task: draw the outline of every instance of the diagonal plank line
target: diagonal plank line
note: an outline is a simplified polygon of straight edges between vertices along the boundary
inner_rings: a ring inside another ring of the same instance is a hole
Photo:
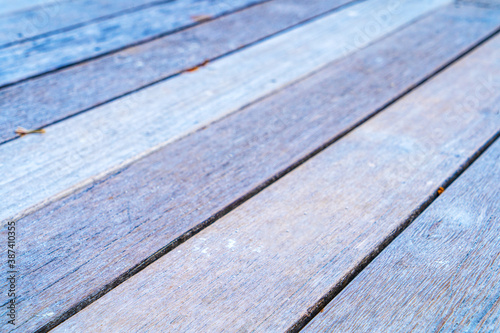
[[[193,23],[180,26],[158,34],[135,41],[124,46],[114,48],[108,51],[102,52],[92,56],[88,56],[81,60],[71,61],[72,62],[64,65],[59,65],[55,68],[46,70],[42,73],[36,74],[31,74],[24,78],[14,79],[7,83],[0,83],[0,89],[12,86],[26,81],[53,73],[61,70],[87,62],[127,49],[150,42],[155,40],[193,27],[202,24],[202,22],[193,22]],[[213,16],[210,20],[214,20],[220,17],[232,14],[237,12],[272,0],[255,0],[255,2],[243,7],[232,10],[224,11],[223,12]],[[166,3],[172,2],[174,0],[168,0]],[[365,0],[354,0],[357,1],[367,1]],[[50,36],[44,36],[49,38]]]
[[[219,60],[232,55],[242,50],[249,48],[276,36],[287,32],[315,20],[329,15],[337,11],[346,9],[356,4],[368,0],[352,0],[351,2],[340,5],[333,8],[320,14],[312,16],[288,27],[277,31],[244,45],[240,46],[220,55],[206,59],[210,62]],[[117,96],[83,109],[70,115],[43,124],[35,129],[39,129],[59,123],[72,118],[86,112],[128,96],[159,83],[176,77],[184,73],[188,69],[185,68],[175,73],[142,85],[125,93],[117,95]],[[120,52],[151,41],[147,41],[136,45],[131,45],[124,48],[109,52],[100,56],[67,66],[72,67],[80,64],[87,63],[100,58]],[[66,68],[62,68],[47,72],[10,85],[4,86],[0,90],[27,81],[52,74]],[[216,18],[218,18],[236,13],[257,5],[263,4],[264,2],[252,4],[252,5],[233,12],[228,12]],[[0,146],[10,142],[22,138],[19,136],[15,136],[0,142]],[[153,39],[159,39],[173,33],[168,33]],[[178,30],[188,30],[191,26]],[[269,3],[271,0],[264,1]]]
[[[467,154],[460,158],[460,162],[453,166],[453,168],[443,172],[441,177],[438,178],[440,183],[444,182],[445,184],[450,181],[450,180],[456,172],[457,168],[459,170],[469,161],[471,157],[477,154],[478,150],[481,151],[481,147],[482,147],[489,141],[490,141],[492,136],[498,136],[498,130],[496,129],[496,125],[489,125],[488,136],[484,135],[484,137],[478,142],[479,146],[475,144],[471,144],[472,146],[467,145]],[[221,231],[224,230],[222,237],[222,239],[227,239],[230,234],[234,234],[236,231],[230,231],[231,227],[233,223],[238,221],[242,217],[237,214],[233,214],[231,219],[226,219],[222,222],[223,226],[219,226],[209,232],[204,233],[209,239],[212,243],[215,242],[218,244],[219,250],[218,250],[220,255],[221,251],[225,251],[223,247],[218,240],[217,231]],[[170,261],[178,262],[177,260],[185,255],[186,249],[190,254],[189,249],[195,245],[192,241],[191,244],[190,246],[185,246],[183,251],[179,251],[179,253],[176,253],[168,258],[162,261],[164,263],[161,265],[155,265],[157,266],[148,271],[151,272],[155,272],[160,273],[160,277],[164,277],[162,271],[170,273],[167,274],[177,274],[176,270],[180,269],[184,269],[190,263],[179,263],[179,265],[176,264],[173,271],[170,271],[170,266],[164,264]],[[92,315],[96,313],[93,311],[100,308],[102,311],[102,306],[115,301],[111,297],[107,297],[106,300],[97,305],[92,308],[93,310],[85,311],[85,314],[81,315],[76,319],[71,321],[70,325],[65,325],[62,327],[70,327],[75,325],[77,326],[81,325],[85,325],[85,323],[90,324],[87,320],[80,321],[77,319],[87,318],[92,317]],[[360,138],[368,138],[371,133],[377,133],[376,128],[380,127],[381,123],[385,125],[390,123],[391,116],[395,116],[392,112],[388,112],[390,113],[384,117],[384,113],[379,119],[379,122],[372,123],[373,125],[370,130],[370,126],[364,128],[367,130],[362,130],[357,133],[363,133]],[[284,186],[290,188],[294,184],[298,180],[305,179],[307,180],[311,178],[310,176],[305,177],[305,174],[309,174],[306,171],[314,170],[315,167],[318,167],[318,165],[313,163],[314,164],[309,164],[309,169],[305,168],[302,169],[302,176],[297,178],[288,178],[288,180],[281,184],[282,188]],[[281,187],[275,187],[274,191],[267,192],[267,196],[260,196],[260,200],[257,200],[252,203],[255,205],[262,205],[268,199],[272,199],[272,202],[279,203],[279,197],[276,191]],[[245,229],[242,235],[238,233],[237,237],[241,240],[243,239],[250,244],[252,240],[248,240],[248,236],[249,236],[248,232],[254,231],[258,228],[260,228],[264,225],[252,227],[249,226],[249,229]],[[353,142],[360,139],[353,139],[357,136],[355,134],[353,138],[350,143],[348,139],[345,144],[340,144],[339,147],[340,151],[344,151],[348,150],[353,147]],[[320,172],[324,172],[328,165],[332,162],[329,158],[325,157],[324,159],[319,159],[320,162],[316,162],[319,164],[323,163],[323,169],[320,168]],[[127,286],[133,286],[139,284],[139,285],[143,284],[145,277],[146,279],[148,275],[142,274],[142,276],[137,278],[130,284]],[[452,140],[453,144],[450,148],[449,144],[442,147],[447,147],[445,150],[456,148],[459,148],[457,142],[453,140],[453,134],[448,134],[449,138],[446,140]],[[240,210],[240,214],[250,213],[248,212],[251,211],[255,212],[256,206],[249,205],[251,206],[246,206],[246,209]],[[202,259],[202,261],[207,263],[208,267],[210,266],[211,260],[206,257],[201,258],[199,252],[191,259],[195,259],[195,257]],[[428,95],[432,93],[432,89],[429,85],[429,89],[424,89],[423,95],[419,96],[424,98],[428,97]],[[485,118],[483,118],[478,110],[474,110],[474,113],[482,120],[480,123],[484,128],[485,124]],[[426,199],[421,199],[414,196],[416,209],[421,206],[421,201]],[[221,258],[221,263],[231,264],[232,255],[228,255],[228,257],[223,260]],[[424,114],[420,114],[423,116],[428,116],[432,114],[432,111],[421,109]],[[380,240],[375,244],[372,245],[376,246],[386,238],[388,234],[384,233]],[[448,99],[453,93],[453,89],[445,89]],[[367,149],[369,147],[373,147],[377,141],[368,144],[364,146],[362,144],[363,149]],[[178,282],[176,278],[176,280],[172,282],[166,282],[169,283],[183,283],[184,277],[180,277]],[[413,102],[407,103],[407,107],[411,107],[415,103],[415,99],[408,99]],[[442,107],[446,105],[446,100],[442,100],[438,105]],[[496,120],[494,117],[495,113],[491,110],[488,110],[489,114],[494,118],[491,120]],[[479,128],[477,122],[474,122],[470,125],[474,124],[473,128],[476,130]],[[340,153],[334,158],[332,158],[334,162],[336,157],[342,159],[343,155],[344,154]],[[434,194],[432,190],[427,196],[427,189],[426,192],[425,198],[428,198]],[[271,278],[269,282],[271,286],[275,286],[274,285],[276,281]],[[208,289],[203,292],[210,292],[210,286],[205,286],[201,289]],[[248,247],[246,245],[239,251],[247,252]],[[446,76],[441,80],[436,81],[443,85],[443,79],[450,79]],[[465,67],[466,70],[470,70],[470,66],[475,63],[473,62],[468,64],[469,67]],[[464,143],[467,141],[468,135],[461,138],[465,141],[461,142]],[[290,237],[285,237],[281,239],[281,245],[285,244],[282,242]],[[441,162],[445,164],[439,164],[434,166],[445,166],[447,162]],[[333,240],[329,237],[325,237],[322,241],[329,240]],[[433,158],[433,164],[441,159]],[[348,164],[344,164],[344,166],[349,165],[352,167],[352,163],[358,163],[355,161]],[[228,278],[232,276],[231,270],[226,276]],[[433,171],[431,167],[426,173],[428,174]],[[284,231],[285,226],[280,226],[280,230]],[[188,274],[187,277],[192,279],[192,274]],[[426,118],[426,122],[432,120],[427,117]],[[384,133],[388,133],[386,125]],[[158,282],[161,286],[167,287],[160,282]],[[401,131],[403,127],[398,127],[398,130]],[[388,139],[393,137],[389,134],[388,134]],[[371,248],[366,252],[370,253],[372,250]],[[456,101],[458,107],[460,102],[461,101]],[[399,220],[395,226],[397,226],[400,224]],[[124,286],[120,289],[123,293]],[[128,309],[134,312],[135,310],[131,308]],[[269,241],[273,242],[272,238],[269,238]],[[155,286],[151,287],[154,289],[157,285],[155,282]],[[329,290],[330,284],[324,287],[327,287]],[[462,67],[462,76],[463,74],[464,67]],[[260,214],[257,212],[251,216],[255,216],[255,214]],[[108,310],[104,310],[104,312],[101,311],[100,314],[105,312]],[[415,135],[417,133],[412,132],[412,135]],[[451,113],[451,109],[446,111]],[[405,128],[409,128],[407,123]],[[391,161],[397,162],[397,158],[395,161],[391,159]],[[341,177],[341,175],[337,174],[337,177]],[[430,186],[428,182],[426,188]],[[135,294],[135,290],[130,293]],[[477,61],[477,58],[472,58],[476,61]],[[266,268],[262,271],[268,271]],[[194,274],[197,274],[201,272],[196,273],[196,269]],[[129,300],[134,303],[133,299]],[[182,302],[182,300],[180,299],[177,301]],[[484,56],[484,52],[480,53]],[[493,104],[485,104],[490,106]],[[409,119],[413,119],[411,115]],[[455,127],[454,131],[458,131]],[[389,232],[394,229],[391,228],[391,230],[388,230]],[[116,296],[116,292],[112,295]],[[393,109],[392,110],[393,112],[397,112]],[[445,151],[443,151],[442,154],[445,154]],[[420,175],[425,177],[425,174]],[[296,290],[295,288],[289,291]],[[454,129],[451,127],[447,129]],[[449,160],[447,157],[445,161]],[[492,62],[490,58],[489,62]],[[362,140],[365,142],[368,140]],[[395,182],[399,184],[399,181]],[[237,226],[241,226],[238,223]],[[187,293],[188,289],[185,289]],[[156,322],[157,325],[160,322]],[[418,97],[418,95],[413,97]],[[418,114],[417,112],[414,116]],[[405,119],[404,117],[400,119]],[[386,135],[384,134],[384,139]],[[446,142],[446,141],[442,143],[444,144]],[[448,167],[446,165],[446,170]],[[434,188],[434,185],[431,187]],[[240,224],[243,225],[243,222]],[[138,290],[133,288],[131,289]],[[457,156],[459,155],[455,155],[455,157]],[[300,212],[297,214],[301,214]],[[199,275],[200,277],[203,275]],[[287,207],[280,207],[283,208]],[[253,257],[254,255],[250,256]],[[129,324],[133,325],[132,323]],[[427,124],[430,125],[430,123]],[[112,321],[112,319],[109,320]],[[454,132],[453,133],[457,134]],[[450,157],[451,159],[451,154]],[[334,193],[329,193],[332,194]],[[293,194],[288,194],[291,195]],[[312,207],[307,207],[310,208]],[[234,254],[237,255],[239,254]],[[364,258],[359,258],[362,259]],[[204,306],[207,304],[203,305]],[[296,313],[299,314],[301,313]],[[167,320],[169,319],[164,319]]]
[[[200,71],[169,80],[108,105],[103,110],[95,109],[76,118],[47,129],[48,133],[43,137],[31,137],[0,146],[2,153],[7,155],[16,150],[12,159],[0,164],[0,172],[5,172],[1,192],[13,194],[2,204],[1,219],[12,217],[16,219],[65,196],[132,163],[180,138],[189,134],[268,95],[302,78],[332,62],[354,52],[400,27],[419,16],[425,17],[431,11],[446,4],[447,0],[428,0],[425,6],[417,5],[416,1],[406,3],[400,10],[406,15],[394,17],[381,29],[353,48],[346,30],[353,32],[375,11],[383,9],[384,1],[358,5],[363,16],[349,17],[347,12],[336,13],[284,34],[208,65]],[[331,38],[327,43],[316,43],[328,30]],[[231,69],[243,62],[245,71],[236,72]],[[297,53],[296,45],[290,43],[290,39],[294,39],[294,43],[304,43]],[[289,71],[290,66],[305,60],[309,60]],[[46,176],[51,173],[57,174],[57,178]],[[253,76],[254,80],[246,80],[247,75]]]
[[[337,136],[287,168],[278,173],[247,194],[226,207],[196,227],[191,229],[155,253],[139,264],[117,278],[112,282],[103,287],[100,291],[88,297],[77,304],[60,316],[41,328],[36,332],[47,332],[100,298],[125,281],[168,253],[172,250],[239,206],[318,154],[342,138],[356,128],[405,96],[409,93],[449,67],[458,60],[464,57],[481,46],[496,35],[500,29],[483,39],[476,45],[461,54],[429,76],[415,84],[412,88],[397,96],[390,102]],[[312,314],[304,317],[290,328],[290,332],[297,332],[307,324],[340,290],[349,282],[405,228],[437,197],[434,195],[418,208],[412,214],[398,231],[392,234],[359,266],[357,270],[343,280],[344,283],[333,289],[331,293],[321,300],[308,311]],[[444,188],[448,186],[496,140],[500,133],[497,133],[458,170],[447,180],[443,184]]]

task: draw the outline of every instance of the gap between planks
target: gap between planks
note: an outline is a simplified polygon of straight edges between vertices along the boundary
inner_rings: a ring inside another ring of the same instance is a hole
[[[12,157],[0,164],[0,173],[4,175],[0,182],[0,196],[7,198],[0,203],[0,220],[15,219],[72,193],[76,190],[117,171],[168,144],[277,91],[290,84],[307,76],[333,61],[350,54],[415,19],[436,9],[449,1],[443,0],[429,0],[425,3],[416,0],[406,2],[398,8],[398,15],[390,17],[386,25],[366,40],[353,44],[352,37],[372,16],[374,12],[386,10],[384,1],[364,2],[324,17],[209,64],[193,73],[187,73],[157,84],[125,97],[46,128],[47,133],[40,136],[29,136],[0,146],[0,154]],[[354,11],[358,16],[350,16]]]
[[[490,274],[483,269],[494,256],[498,256],[499,240],[491,239],[487,241],[482,233],[493,234],[499,229],[500,218],[498,214],[499,184],[498,166],[500,149],[500,141],[497,134],[497,140],[441,194],[438,199],[429,207],[343,290],[309,324],[303,332],[368,332],[379,331],[390,332],[413,331],[424,332],[453,331],[457,329],[468,332],[477,331],[491,332],[498,331],[499,324],[488,326],[488,317],[481,318],[481,314],[488,314],[487,308],[495,303],[492,286],[496,283],[488,282],[499,269],[498,265],[489,268]],[[477,256],[475,249],[486,245],[491,255]],[[474,262],[476,267],[472,268],[463,265],[465,261]],[[493,310],[489,315],[498,319],[500,313]],[[449,281],[462,276],[461,281]],[[488,231],[490,222],[496,224]],[[456,272],[452,267],[461,267]],[[484,297],[485,292],[492,297]],[[497,298],[500,291],[496,288]]]
[[[385,239],[355,267],[352,270],[342,281],[333,288],[323,297],[307,310],[307,314],[301,318],[286,331],[292,333],[297,333],[303,330],[312,321],[325,310],[324,309],[330,307],[330,303],[341,293],[348,287],[350,283],[372,263],[400,235],[433,204],[440,194],[436,191],[416,210],[391,234]],[[500,132],[497,132],[490,140],[475,153],[448,179],[443,182],[440,187],[446,190],[465,172],[492,146],[499,142]],[[318,332],[313,330],[310,332]]]
[[[197,329],[217,331],[224,328],[281,331],[306,316],[311,305],[331,290],[331,285],[338,285],[376,249],[418,213],[436,194],[437,187],[447,184],[498,135],[497,107],[500,96],[496,95],[480,100],[477,109],[466,109],[461,99],[456,99],[455,91],[462,91],[465,97],[474,95],[478,76],[500,71],[491,55],[498,51],[499,37],[484,45],[352,132],[218,221],[145,269],[57,327],[55,331],[107,330],[144,331],[175,324],[178,330]],[[147,300],[151,308],[147,314],[135,303]],[[226,250],[226,242],[239,245],[234,252]],[[371,181],[368,191],[355,182]],[[116,319],[115,313],[134,321]],[[332,216],[339,216],[336,223],[331,223]],[[364,165],[370,161],[374,163],[374,168]],[[359,175],[374,173],[360,180]],[[351,209],[344,211],[344,205],[349,205]],[[220,316],[210,316],[215,310]],[[244,295],[258,293],[251,298]],[[174,314],[182,314],[182,321]],[[283,301],[292,303],[286,307]]]
[[[260,2],[269,0],[233,0],[230,4],[222,3],[217,4],[209,0],[189,0],[181,2],[177,1],[151,7],[107,20],[95,22],[76,29],[0,49],[0,88],[9,86],[50,73],[121,50],[125,48],[142,44],[201,23],[192,20],[191,15],[196,15],[202,12],[214,18]],[[118,35],[107,36],[106,32],[115,30]],[[189,4],[194,1],[194,5]]]
[[[349,0],[319,0],[304,2],[298,2],[294,0],[276,0],[246,8],[240,11],[168,36],[91,61],[0,90],[0,104],[5,120],[0,123],[0,144],[10,141],[16,137],[13,129],[20,125],[26,128],[40,128],[49,126],[96,107],[129,95],[174,76],[207,60],[214,61],[265,40],[276,34],[284,32],[321,16],[329,14],[350,2]],[[253,20],[257,26],[252,29],[246,29],[247,23]],[[93,80],[91,86],[85,85],[89,79]],[[64,96],[58,93],[65,90]]]
[[[365,49],[362,53],[365,53],[364,57],[367,59],[373,59],[377,58],[372,55],[370,55],[369,50],[371,48],[375,48],[375,49],[374,51],[376,55],[378,53],[375,50],[378,50],[376,49],[385,50],[385,48],[383,47],[378,47],[375,45],[369,48]],[[385,41],[386,45],[387,46],[395,44],[395,45],[399,45],[400,43],[392,41],[391,42],[391,39]],[[418,41],[418,38],[414,41],[421,47],[416,49],[425,53],[426,52],[425,49],[423,51],[422,48],[422,43]],[[402,35],[400,38],[402,38],[402,40],[406,40],[408,38],[403,37],[406,29],[403,30],[403,31],[395,35],[395,36]],[[55,221],[53,218],[49,217],[47,218],[52,221],[52,227],[50,228],[55,228],[56,230],[60,227],[57,227],[54,225]],[[421,23],[425,28],[426,26],[432,26],[432,24],[430,25],[429,24],[426,19]],[[365,80],[361,78],[360,77],[361,82],[366,82],[366,83],[369,87],[370,83],[370,79]],[[423,27],[419,29],[418,26],[410,30],[424,31],[426,29],[422,29]],[[451,27],[454,26],[449,23],[442,23],[446,26],[450,26],[450,28],[451,30],[454,31],[453,27],[452,29]],[[408,82],[410,88],[416,84],[422,81],[418,81],[417,79],[417,83],[412,83]],[[308,84],[316,87],[318,84],[318,82],[314,83],[314,81],[310,83]],[[443,22],[443,18],[438,18],[440,16],[436,16],[438,17],[433,19]],[[144,266],[144,264],[148,264],[146,262],[142,262],[139,266],[140,267]],[[367,72],[373,73],[373,70],[366,69]],[[341,68],[347,67],[348,69],[349,65],[342,65]],[[339,78],[340,77],[343,77],[342,73],[338,73]],[[404,88],[402,87],[403,92],[407,90],[409,88]],[[393,89],[394,87],[391,86],[391,87],[386,88],[389,90]],[[438,61],[438,64],[439,63],[444,60],[439,60],[439,61],[437,59],[434,61]],[[429,58],[427,55],[427,60],[429,61],[433,58]],[[327,124],[327,128],[328,126],[331,133],[332,129]],[[442,68],[443,65],[438,65],[438,68]],[[399,73],[400,71],[396,69],[393,70]],[[248,112],[252,113],[255,111],[248,110]],[[335,120],[335,124],[338,125],[338,118],[336,122]],[[291,92],[290,94],[292,95],[296,95],[295,93]],[[347,100],[346,103],[351,104],[357,104],[355,103],[349,103]],[[94,295],[91,298],[98,296],[96,297],[100,296],[98,295]],[[319,85],[324,87],[325,83]],[[332,84],[327,84],[325,85],[329,86],[332,86]],[[450,42],[450,38],[448,37],[447,41]],[[350,61],[345,60],[344,62],[348,63]],[[444,12],[448,9],[444,8],[443,11]],[[333,86],[337,86],[338,85],[333,83]],[[343,107],[339,106],[340,109],[344,109]],[[462,54],[463,51],[460,51],[459,54]],[[391,54],[390,50],[387,54]],[[300,92],[303,89],[296,88],[299,89]],[[80,304],[80,306],[84,306],[84,304]],[[428,48],[429,46],[432,50],[432,48],[429,44]],[[291,102],[291,104],[297,104],[292,102]],[[44,230],[46,230],[46,228],[41,228]],[[383,64],[380,64],[380,66],[383,66]],[[327,73],[323,74],[325,75],[329,74]],[[348,113],[353,113],[349,111],[348,111]],[[361,117],[362,120],[365,117]],[[284,141],[289,141],[285,139]],[[334,65],[330,66],[333,67],[334,67]],[[469,20],[469,22],[473,22],[471,21]],[[412,40],[414,39],[416,38],[412,38]],[[456,57],[455,55],[452,57]],[[405,67],[403,65],[403,64],[401,66]],[[52,208],[48,208],[49,210]],[[65,219],[63,220],[67,220],[69,219]],[[424,42],[423,44],[426,45]],[[450,21],[453,22],[453,21],[454,20]],[[447,61],[449,61],[450,60],[446,60]],[[437,65],[436,63],[435,67]],[[247,122],[245,121],[244,121],[245,123]],[[261,128],[258,126],[257,126],[257,127]],[[379,56],[380,58],[380,53]],[[446,61],[445,63],[446,66]],[[343,81],[338,81],[341,82]],[[131,177],[126,177],[129,178]],[[107,187],[109,186],[104,186]],[[215,216],[218,217],[220,216]]]

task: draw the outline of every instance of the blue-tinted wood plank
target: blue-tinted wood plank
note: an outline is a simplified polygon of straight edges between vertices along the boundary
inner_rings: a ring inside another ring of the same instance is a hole
[[[0,90],[0,143],[15,137],[15,129],[19,126],[30,129],[42,127],[128,93],[202,63],[227,54],[247,45],[271,36],[276,33],[299,24],[346,4],[351,0],[276,0],[254,6],[189,29],[94,60]],[[247,28],[252,23],[252,29]]]
[[[284,332],[298,327],[332,290],[341,286],[396,233],[426,207],[436,195],[438,189],[471,163],[475,156],[500,134],[499,90],[490,92],[484,86],[476,96],[482,77],[500,78],[500,35],[443,71],[294,170],[165,255],[57,327],[53,332],[74,332],[106,330],[124,332],[169,330],[179,332],[219,332],[223,331]],[[486,219],[484,230],[490,231],[487,240],[498,241],[498,232],[489,229]],[[478,97],[475,108],[464,104],[468,96]],[[498,263],[499,253],[492,253],[493,259]],[[157,234],[150,230],[150,239]],[[373,85],[374,95],[379,86]]]
[[[24,323],[24,316],[31,318],[22,328],[29,328],[56,321],[68,311],[73,313],[82,300],[94,297],[116,279],[136,272],[139,264],[151,262],[158,250],[190,235],[190,231],[206,226],[206,222],[226,211],[256,188],[280,176],[283,171],[306,157],[314,150],[337,138],[454,59],[491,33],[492,27],[481,17],[490,15],[488,11],[449,6],[368,47],[326,67],[319,73],[183,139],[132,165],[118,174],[20,220],[18,224],[20,251],[24,259],[21,263],[24,276],[19,307],[24,309],[19,321]]]
[[[197,23],[191,16],[202,14],[214,17],[263,1],[264,0],[235,0],[228,2],[216,2],[209,0],[187,0],[171,2],[101,21],[94,22],[72,30],[25,42],[0,49],[0,87],[5,85],[79,62],[123,48],[129,45],[145,41]]]
[[[418,18],[429,14],[450,0],[407,0],[381,23],[378,29],[357,43],[353,39],[368,22],[373,22],[373,15],[386,10],[386,0],[373,0],[334,12],[212,62],[193,72],[188,72],[158,83],[114,101],[47,127],[45,135],[32,135],[0,145],[0,156],[12,156],[0,163],[0,197],[5,197],[0,203],[0,221],[12,217],[18,217],[69,194],[94,181],[114,172],[154,151],[286,86],[311,74],[331,62],[343,57],[408,24]]]

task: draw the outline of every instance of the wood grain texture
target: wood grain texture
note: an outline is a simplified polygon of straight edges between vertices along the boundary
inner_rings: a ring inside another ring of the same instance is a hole
[[[491,15],[486,11],[448,7],[350,56],[330,65],[317,74],[181,140],[136,163],[114,176],[66,199],[53,204],[19,221],[19,240],[24,276],[19,307],[23,308],[21,330],[47,323],[83,299],[92,296],[120,275],[130,272],[154,253],[190,230],[199,228],[201,224],[247,194],[311,152],[355,125],[451,60],[492,28],[481,15]]]
[[[194,72],[188,72],[144,89],[46,128],[47,134],[30,136],[0,145],[0,156],[12,156],[0,163],[0,197],[6,198],[0,202],[0,222],[12,216],[16,218],[26,213],[26,209],[35,209],[91,183],[160,148],[285,86],[308,75],[329,63],[377,39],[443,4],[448,0],[406,1],[385,19],[385,24],[368,37],[357,42],[353,39],[357,32],[370,22],[374,22],[373,14],[386,10],[386,0],[378,0],[358,4],[342,11],[331,14],[213,62]]]
[[[15,1],[5,0],[0,0],[0,19],[14,12],[29,10],[37,6],[44,6],[52,4],[57,2],[60,3],[69,1],[71,0],[19,0]]]
[[[172,0],[125,0],[117,1],[107,0],[103,1],[93,0],[74,0],[70,1],[55,1],[42,5],[35,6],[27,10],[14,12],[9,15],[3,15],[0,20],[0,48],[6,47],[25,40],[49,34],[54,34],[63,31],[67,31],[84,25],[94,21],[101,21],[123,15],[152,6],[166,3]]]
[[[40,128],[59,120],[91,108],[165,78],[202,63],[206,60],[213,60],[254,42],[265,38],[345,4],[349,0],[273,0],[217,19],[165,37],[75,66],[0,90],[0,143],[15,137],[15,129],[19,126],[26,128]],[[247,29],[250,21],[253,29]]]
[[[105,20],[93,22],[78,28],[45,37],[24,42],[0,49],[0,87],[9,84],[37,75],[105,54],[118,49],[163,35],[197,23],[191,16],[203,14],[214,17],[263,1],[264,0],[236,0],[228,1],[194,0],[186,0],[169,2]]]
[[[371,263],[305,328],[303,332],[456,332],[500,332],[500,314],[498,305],[500,301],[500,207],[500,140],[494,144],[388,247]]]
[[[500,94],[492,93],[479,100],[476,108],[466,108],[457,91],[463,96],[474,95],[480,79],[485,76],[500,77],[500,37],[494,39],[371,119],[334,144],[161,258],[56,328],[53,332],[112,332],[201,331],[206,332],[241,331],[278,332],[286,330],[309,313],[310,309],[333,288],[339,285],[385,241],[434,196],[438,188],[459,170],[498,133],[500,126],[499,110]]]

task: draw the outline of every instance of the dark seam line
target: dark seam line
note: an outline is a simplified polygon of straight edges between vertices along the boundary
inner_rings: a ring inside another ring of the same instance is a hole
[[[234,49],[215,57],[208,59],[211,62],[219,60],[223,58],[272,38],[278,35],[294,29],[307,23],[340,10],[351,6],[355,3],[363,2],[368,0],[354,0],[348,3],[331,9],[326,12],[319,14],[303,20],[293,25],[258,39],[250,43]],[[53,125],[66,120],[93,109],[112,102],[132,94],[156,84],[176,77],[186,72],[189,69],[182,69],[167,76],[150,82],[135,89],[91,106],[64,117],[42,125],[35,129],[41,129],[45,127]],[[0,142],[0,145],[19,139],[22,136],[15,136]],[[58,71],[60,69],[44,73],[37,76],[26,79],[26,81]],[[89,62],[96,59],[89,59],[82,62]],[[10,84],[0,88],[0,90],[10,86]],[[11,84],[14,85],[23,82],[17,82]],[[199,63],[198,67],[204,63]],[[67,67],[73,66],[72,64]],[[123,50],[117,50],[118,52]]]
[[[273,0],[266,0],[259,3],[253,3],[247,6],[223,12],[210,18],[202,22],[195,22],[185,25],[148,37],[144,38],[123,46],[88,57],[84,59],[80,60],[48,70],[42,73],[31,75],[28,77],[17,80],[6,84],[0,85],[0,89],[12,86],[29,80],[53,73],[58,71],[103,57],[109,55],[114,54],[120,51],[150,42],[155,40],[199,25],[205,23],[212,21],[224,16],[238,12],[257,5],[272,1]],[[354,0],[357,1],[367,1],[365,0]]]
[[[234,111],[208,123],[190,133],[185,134],[169,143],[167,144],[170,145],[178,141],[186,138],[204,129],[213,124],[221,121],[249,107],[275,95],[293,85],[306,80],[310,77],[315,75],[334,63],[341,61],[344,57],[334,60],[309,73],[304,76],[286,83],[285,85],[275,90],[268,92],[252,101],[237,108]],[[27,216],[33,213],[32,207],[36,207],[35,212],[47,206],[56,201],[62,200],[76,193],[81,190],[86,191],[114,176],[119,174],[138,161],[144,159],[165,147],[165,144],[156,149],[150,151],[139,159],[135,159],[123,166],[119,169],[104,175],[99,179],[90,184],[75,188],[56,200],[51,200],[51,197],[46,200],[40,205],[36,204],[5,220],[13,219],[18,220]],[[392,34],[392,32],[385,36],[361,48],[356,49],[352,53],[356,52]],[[10,141],[17,139],[17,137],[9,140]],[[367,0],[357,0],[362,2]],[[184,73],[187,70],[183,70]],[[181,74],[179,73],[173,76]],[[348,126],[347,128],[352,128]]]
[[[7,48],[14,45],[36,40],[40,39],[61,33],[70,31],[95,23],[108,20],[128,14],[141,11],[142,10],[176,1],[177,0],[164,0],[160,1],[155,1],[139,6],[120,10],[116,12],[105,15],[76,24],[64,27],[54,30],[50,31],[34,36],[21,39],[3,44],[0,45],[0,49]],[[42,10],[46,8],[53,7],[56,3],[41,7]],[[57,20],[57,17],[53,17],[52,19]],[[33,9],[25,12],[33,11],[36,9]],[[85,10],[85,7],[80,9]]]
[[[465,56],[481,46],[496,35],[500,29],[496,29],[493,33],[479,41],[476,45],[465,51],[440,68],[409,88],[375,111],[346,129],[313,151],[262,183],[201,223],[185,232],[162,248],[109,283],[105,285],[97,292],[85,298],[58,317],[35,331],[37,333],[47,332],[74,315],[116,287],[144,269],[201,231],[280,179],[323,151],[358,127],[420,86],[452,65],[459,59]],[[410,216],[393,234],[389,236],[368,256],[362,262],[353,272],[346,277],[326,295],[310,308],[307,315],[298,320],[287,332],[298,332],[330,301],[365,267],[431,203],[438,195],[434,194],[418,208]],[[500,135],[500,130],[448,179],[442,185],[445,189],[486,150]]]

